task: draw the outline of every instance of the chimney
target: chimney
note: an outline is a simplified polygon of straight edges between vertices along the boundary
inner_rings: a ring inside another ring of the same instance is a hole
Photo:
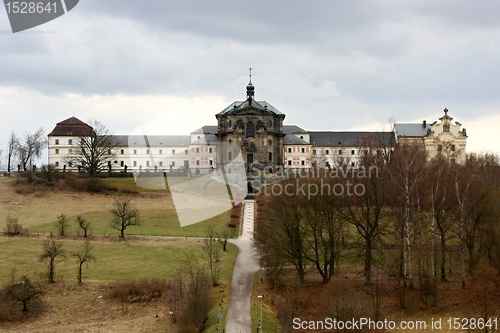
[[[426,120],[423,120],[423,127],[426,128]]]

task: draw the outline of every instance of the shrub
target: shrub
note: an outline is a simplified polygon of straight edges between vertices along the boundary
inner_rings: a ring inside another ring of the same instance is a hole
[[[1,292],[0,299],[0,322],[13,322],[20,321],[24,316],[23,317],[23,312],[18,309],[14,307],[14,302],[7,298],[5,290]]]
[[[27,228],[23,228],[23,226],[22,225],[18,223],[18,219],[17,218],[7,217],[6,219],[7,225],[6,223],[6,227],[4,230],[4,234],[10,236],[24,236],[29,234],[29,232]]]
[[[95,192],[112,191],[116,191],[119,189],[115,186],[107,184],[98,178],[86,178],[80,179],[74,176],[67,176],[64,181],[66,186],[74,190],[82,192]]]
[[[56,168],[51,164],[47,165],[42,165],[38,174],[41,180],[42,180],[50,184],[51,184],[59,178],[59,173],[57,168]]]
[[[107,297],[111,299],[116,299],[123,303],[146,302],[150,302],[154,299],[162,298],[169,287],[169,284],[166,279],[158,278],[151,278],[149,279],[145,278],[143,279],[137,279],[118,281],[111,283],[108,290]]]

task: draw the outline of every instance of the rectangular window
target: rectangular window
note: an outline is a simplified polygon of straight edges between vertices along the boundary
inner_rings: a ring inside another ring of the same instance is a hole
[[[199,153],[199,148],[196,148],[196,153]]]
[[[273,160],[273,156],[271,151],[269,154],[269,161],[272,161]]]
[[[316,154],[316,150],[313,150],[313,154]]]
[[[55,154],[59,154],[59,149],[55,149]]]
[[[150,150],[148,148],[146,151],[147,156],[148,155],[150,154]]]
[[[136,167],[137,167],[137,161],[133,161],[133,166]]]
[[[305,148],[301,148],[301,153],[305,153]]]
[[[137,154],[137,150],[135,148],[133,151],[133,154]]]
[[[149,167],[150,165],[150,161],[146,161],[146,166]]]
[[[329,154],[329,150],[326,150],[326,154],[328,155]]]
[[[123,167],[124,167],[124,161],[120,161],[120,166]]]
[[[175,161],[173,161],[171,165],[174,166],[175,166]]]
[[[73,152],[74,151],[70,148],[69,150],[68,148],[68,154],[72,154]]]
[[[159,163],[160,168],[161,167],[163,166],[163,162],[161,160]]]
[[[198,160],[196,160],[196,165],[200,165],[200,161]]]
[[[303,159],[301,162],[302,167],[303,166],[305,165],[305,161]]]
[[[72,141],[74,140],[70,139],[68,141],[69,146],[70,145],[74,144],[73,143]]]
[[[175,153],[175,149],[172,149],[172,154],[175,155],[176,151]],[[186,152],[187,152],[187,151],[186,150]]]
[[[160,149],[159,152],[160,156],[162,153],[162,149]]]
[[[354,155],[355,154],[355,150],[351,150],[351,154]]]
[[[292,152],[292,148],[288,148],[288,153],[291,153]]]
[[[55,145],[59,145],[59,139],[55,139]]]
[[[292,165],[292,160],[288,160],[288,165]]]
[[[209,153],[213,153],[213,148],[209,148]]]
[[[232,159],[232,152],[228,152],[228,160],[231,161]]]
[[[209,160],[209,165],[213,165],[213,160]]]
[[[123,156],[124,153],[124,149],[121,149],[120,152]]]
[[[339,150],[338,153],[340,155],[344,152],[341,150]]]
[[[59,167],[59,163],[57,160],[55,163],[56,168],[57,167]]]
[[[185,153],[186,154],[188,154],[188,150],[186,148]]]

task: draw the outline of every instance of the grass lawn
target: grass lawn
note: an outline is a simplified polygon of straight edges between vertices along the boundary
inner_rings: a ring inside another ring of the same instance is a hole
[[[125,231],[125,236],[130,235],[170,236],[179,237],[204,237],[208,225],[214,225],[217,231],[227,228],[227,224],[230,218],[230,210],[219,215],[202,222],[183,227],[180,226],[176,212],[170,209],[146,209],[144,210],[139,210],[141,222],[141,226],[130,226]],[[91,234],[106,235],[118,235],[120,232],[108,226],[113,214],[109,211],[97,211],[80,214],[83,218],[91,223]],[[35,233],[52,233],[55,235],[59,232],[55,225],[56,219],[54,221],[37,226],[30,227],[30,232]],[[76,216],[68,216],[69,227],[66,233],[71,234],[83,234],[83,231],[76,222]]]
[[[121,191],[138,192],[149,192],[166,193],[170,193],[167,181],[162,177],[140,177],[139,185],[140,184],[144,186],[139,186],[137,185],[134,177],[128,177],[124,178],[105,178],[101,179],[104,184],[109,185],[115,187]]]
[[[260,322],[261,300],[256,296],[264,295],[264,298],[262,300],[262,332],[281,332],[281,329],[279,321],[275,314],[273,307],[270,303],[272,297],[272,292],[274,291],[269,289],[266,283],[260,283],[260,273],[257,273],[254,279],[254,285],[251,304],[252,332],[256,332]]]
[[[201,259],[203,241],[194,239],[152,239],[147,240],[96,242],[92,243],[94,247],[93,253],[97,261],[83,268],[83,280],[104,281],[102,282],[135,278],[160,277],[170,278],[185,260],[184,253],[191,252],[197,257]],[[15,268],[17,278],[26,275],[33,279],[45,279],[47,263],[38,261],[38,257],[42,252],[42,239],[38,239],[11,237],[0,237],[0,246],[3,258],[0,262],[0,285],[4,285],[10,282],[11,269]],[[66,253],[66,259],[59,261],[56,265],[56,280],[77,280],[77,262],[69,253],[79,249],[84,245],[82,240],[61,240]],[[238,250],[232,245],[228,245],[228,251],[222,253],[221,263],[222,267],[221,282],[230,281],[232,267]]]

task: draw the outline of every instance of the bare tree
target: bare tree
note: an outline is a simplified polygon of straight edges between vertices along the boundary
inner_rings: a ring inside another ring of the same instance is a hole
[[[413,274],[412,247],[415,242],[411,243],[411,230],[416,229],[410,226],[410,219],[412,212],[412,202],[418,201],[417,190],[419,184],[424,179],[426,170],[425,165],[426,157],[422,145],[402,143],[398,145],[391,160],[391,168],[389,168],[389,172],[397,191],[399,195],[395,196],[399,200],[403,210],[402,218],[400,222],[401,248],[402,266],[400,270],[406,288],[406,281],[408,276],[409,288],[413,290]]]
[[[14,156],[16,152],[16,148],[18,144],[19,140],[15,132],[13,130],[9,138],[7,150],[7,171],[11,173],[11,165],[13,160],[13,156]]]
[[[184,328],[188,328],[192,331],[198,331],[203,324],[207,317],[210,309],[211,303],[210,295],[211,291],[211,287],[210,278],[207,273],[205,268],[197,263],[195,259],[191,257],[187,257],[182,271],[184,276],[182,279],[183,283],[183,301],[180,307],[179,318],[180,325]]]
[[[43,253],[39,257],[40,261],[48,260],[49,265],[47,274],[48,280],[51,284],[55,282],[55,269],[56,259],[58,258],[65,259],[65,252],[63,248],[63,244],[61,242],[57,242],[53,240],[45,240],[43,243]]]
[[[67,216],[64,214],[58,215],[56,225],[59,231],[60,236],[64,236],[66,229],[69,225],[67,220]]]
[[[492,267],[485,264],[481,263],[475,271],[472,276],[468,278],[468,288],[461,294],[463,313],[473,318],[480,318],[484,323],[483,327],[479,327],[475,330],[470,330],[477,332],[492,332],[498,330],[491,324],[492,318],[497,318],[500,314],[500,277],[497,270]]]
[[[374,256],[373,252],[378,241],[379,243],[383,227],[382,223],[386,217],[387,213],[384,209],[388,204],[388,175],[386,170],[388,155],[374,143],[373,138],[367,138],[362,141],[361,148],[362,156],[359,161],[360,165],[359,172],[356,177],[359,185],[362,185],[364,192],[362,195],[345,196],[345,207],[344,218],[355,227],[361,239],[361,243],[363,250],[365,284],[369,286],[372,282],[372,268],[374,261]],[[363,171],[365,175],[361,176]],[[370,170],[374,170],[373,174]]]
[[[102,123],[96,120],[89,120],[89,129],[79,134],[73,145],[73,155],[71,155],[66,158],[67,162],[71,162],[83,171],[88,173],[90,177],[93,177],[100,172],[108,169],[112,159],[114,158],[116,145],[115,140],[115,136],[111,134],[110,130],[105,127]]]
[[[92,254],[93,248],[92,243],[91,245],[90,241],[86,240],[83,247],[82,248],[79,252],[71,252],[71,255],[77,259],[79,265],[78,276],[78,280],[81,285],[82,281],[82,270],[83,264],[89,264],[89,262],[94,262],[96,261],[96,257]]]
[[[220,266],[220,250],[217,245],[216,233],[213,225],[209,225],[206,231],[206,235],[204,239],[204,243],[203,250],[205,252],[208,265],[210,270],[212,282],[215,287],[219,284],[219,277],[221,269]]]
[[[33,133],[27,132],[23,138],[18,140],[18,142],[15,147],[16,154],[18,157],[22,167],[24,171],[29,171],[34,164],[34,160],[42,155],[43,151],[47,144],[47,141],[44,135],[42,127]]]
[[[38,301],[40,297],[44,292],[32,284],[30,280],[27,276],[23,276],[21,282],[15,283],[7,287],[7,296],[11,299],[15,301],[23,303],[23,307],[22,311],[28,311],[27,306],[28,302],[34,301]]]
[[[87,237],[90,226],[90,222],[89,222],[82,217],[83,216],[79,216],[81,215],[77,216],[76,221],[79,226],[84,232],[84,236],[85,238]]]
[[[340,253],[341,245],[341,219],[339,211],[339,200],[335,196],[319,195],[315,195],[308,198],[302,196],[302,205],[305,238],[304,257],[314,264],[324,283],[328,282],[334,274],[335,270],[335,261]],[[321,184],[318,181],[308,185],[324,186],[322,179]],[[331,179],[327,184],[334,186],[336,183]]]
[[[223,247],[223,251],[226,251],[227,244],[228,242],[229,234],[229,230],[225,228],[224,228],[221,233],[217,233],[218,240]]]
[[[110,227],[119,231],[120,231],[120,238],[124,239],[124,233],[127,227],[132,226],[139,226],[140,222],[138,209],[135,208],[131,203],[131,199],[126,199],[122,200],[116,200],[113,209],[110,210],[113,215],[110,223]]]
[[[278,261],[276,257],[281,258],[294,266],[301,284],[305,282],[305,273],[307,260],[304,255],[306,244],[304,229],[302,221],[303,212],[301,208],[301,198],[296,195],[288,195],[282,194],[271,198],[267,207],[268,223],[262,226],[260,231],[256,235],[256,239],[261,248],[261,251],[268,256],[268,265],[272,262]],[[296,183],[292,182],[285,185],[289,190],[289,192],[296,193]]]

